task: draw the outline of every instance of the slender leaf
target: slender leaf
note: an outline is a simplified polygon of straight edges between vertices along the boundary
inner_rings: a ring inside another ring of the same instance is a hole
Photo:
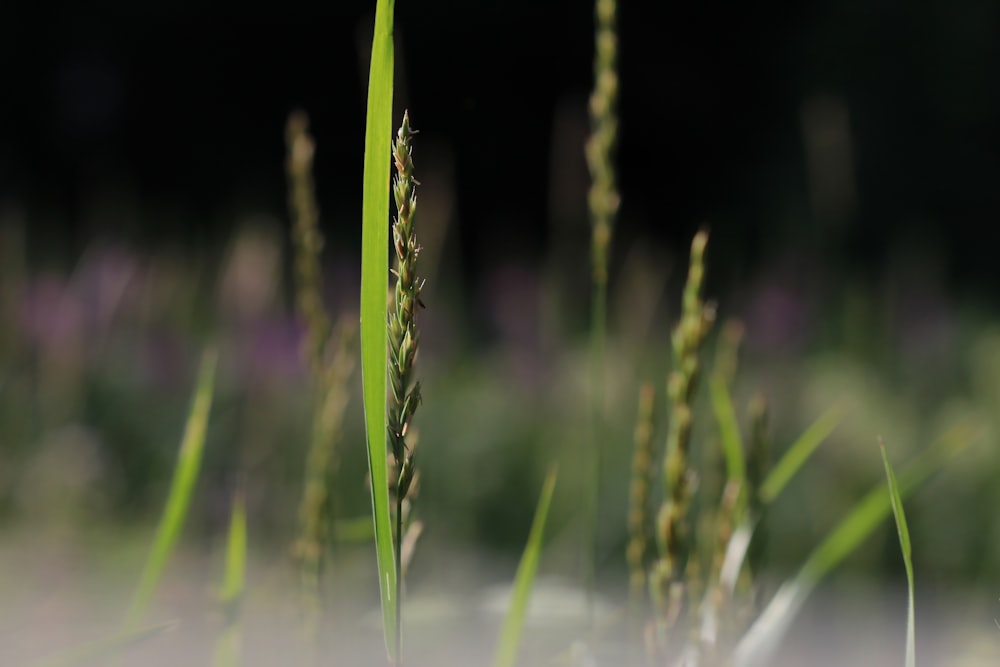
[[[744,488],[746,470],[743,444],[736,415],[725,379],[717,374],[710,379],[709,386],[712,405],[719,428],[721,437],[721,442],[725,457],[728,479],[738,484],[740,489]]]
[[[493,667],[513,667],[520,644],[520,640],[529,601],[540,556],[545,525],[557,477],[557,470],[554,465],[549,471],[544,482],[528,538],[515,578],[512,599],[501,632],[493,662]]]
[[[833,431],[840,419],[839,411],[835,407],[817,419],[791,446],[762,484],[760,494],[761,504],[768,504],[774,501],[825,438]],[[760,511],[744,518],[729,539],[720,574],[720,582],[724,589],[731,592],[735,587],[738,576],[742,568],[752,537],[760,519]],[[711,388],[713,404],[722,430],[726,410],[725,402],[730,399],[725,384],[719,381],[719,387],[715,387],[716,381]],[[738,462],[730,462],[732,443],[727,443],[727,437],[723,431],[723,444],[726,451],[728,469],[740,470]],[[741,446],[739,453],[740,461],[744,460]],[[721,392],[727,392],[721,396],[715,396]]]
[[[817,448],[832,432],[841,420],[841,410],[835,407],[829,410],[818,418],[791,446],[765,480],[761,487],[760,493],[761,501],[765,504],[772,502],[781,492],[787,484]]]
[[[915,667],[915,623],[914,600],[914,578],[912,562],[912,547],[899,486],[884,445],[880,439],[880,448],[886,473],[889,496],[896,525],[907,578],[908,596],[906,655],[905,663],[906,667]]]
[[[370,66],[366,125],[362,214],[361,340],[363,389],[369,463],[384,637],[390,663],[398,663],[398,648],[396,644],[396,607],[395,603],[396,577],[388,491],[386,438],[387,398],[387,330],[389,189],[392,124],[393,68],[394,64],[393,35],[394,0],[377,0]]]
[[[213,667],[235,667],[239,664],[242,639],[240,611],[244,594],[247,547],[247,535],[245,501],[242,491],[237,491],[233,499],[233,506],[228,534],[223,582],[220,591],[220,600],[225,611],[226,623],[225,629],[217,641],[213,661]]]
[[[168,622],[127,632],[113,638],[95,641],[84,646],[63,653],[35,664],[33,667],[82,667],[107,661],[127,649],[173,629],[177,626],[177,622]]]
[[[189,412],[185,429],[167,500],[159,523],[151,550],[148,556],[130,608],[126,616],[125,624],[126,632],[132,629],[147,609],[184,524],[202,460],[206,432],[213,396],[217,354],[213,347],[203,353],[196,389]]]
[[[736,647],[732,663],[734,667],[756,667],[768,664],[772,654],[807,597],[821,580],[848,555],[854,551],[891,512],[890,491],[881,484],[868,493],[813,551],[794,579],[785,582]],[[900,498],[905,498],[936,471],[972,442],[972,438],[965,429],[951,431],[906,466],[899,478],[898,490]]]
[[[231,518],[228,533],[224,575],[220,595],[221,600],[225,603],[230,604],[238,601],[242,598],[244,589],[247,549],[247,523],[244,494],[238,490],[233,499]]]

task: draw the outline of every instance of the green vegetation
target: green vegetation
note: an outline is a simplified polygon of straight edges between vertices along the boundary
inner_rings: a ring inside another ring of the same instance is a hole
[[[228,534],[223,582],[219,594],[219,600],[224,612],[225,626],[222,634],[217,641],[212,667],[235,667],[240,664],[242,641],[241,608],[244,594],[247,551],[247,526],[245,502],[242,491],[238,490],[233,499],[231,516]]]
[[[394,0],[377,0],[369,80],[364,162],[361,303],[361,357],[369,468],[383,624],[387,652],[391,663],[398,663],[400,630],[397,572],[393,542],[391,511],[389,503],[387,448],[387,377],[388,265],[389,170],[394,57],[393,36]]]
[[[906,571],[908,595],[907,616],[906,658],[905,667],[915,667],[915,625],[914,602],[914,578],[912,560],[912,548],[903,505],[903,500],[897,480],[887,454],[884,444],[880,441],[880,447],[883,461],[885,468],[889,493],[893,514],[898,530],[900,545]]]
[[[132,632],[147,609],[177,542],[187,517],[191,499],[201,465],[209,416],[213,397],[217,358],[216,350],[208,350],[203,356],[198,381],[178,455],[177,462],[164,510],[153,543],[125,621],[125,632]]]
[[[438,366],[417,358],[447,326],[420,328],[423,309],[414,142],[408,111],[393,139],[394,0],[378,0],[374,20],[366,115],[359,309],[332,313],[324,291],[321,223],[313,179],[314,142],[304,113],[293,113],[286,129],[292,265],[299,346],[296,370],[275,379],[245,371],[262,353],[237,350],[241,326],[219,327],[202,359],[166,501],[119,635],[58,654],[40,665],[65,667],[126,658],[124,648],[151,644],[165,629],[195,625],[194,615],[141,630],[180,546],[225,535],[224,569],[217,602],[223,617],[211,654],[215,667],[237,667],[250,661],[247,601],[259,593],[268,607],[287,581],[247,577],[254,554],[249,537],[293,546],[294,568],[281,557],[278,571],[295,573],[308,664],[365,664],[373,641],[392,667],[419,663],[409,646],[423,640],[429,665],[460,638],[447,633],[467,617],[490,623],[494,667],[542,664],[554,656],[578,664],[653,664],[752,667],[770,664],[810,594],[852,557],[861,559],[855,570],[878,574],[890,568],[864,546],[894,515],[908,586],[906,666],[915,665],[913,536],[935,534],[927,519],[908,524],[902,504],[938,471],[962,464],[957,455],[994,430],[1000,383],[981,368],[1000,368],[1000,336],[984,336],[968,365],[977,385],[974,397],[933,411],[902,407],[864,373],[852,378],[847,363],[777,370],[738,357],[751,331],[733,319],[716,332],[717,305],[705,297],[712,265],[708,231],[693,235],[676,322],[665,323],[654,350],[622,352],[609,322],[612,240],[619,203],[614,157],[618,134],[616,1],[597,0],[591,135],[585,149],[590,175],[590,321],[586,346],[570,338],[523,364],[543,378],[518,384],[508,357],[461,358]],[[28,380],[0,366],[0,435],[15,440],[65,419],[52,405],[72,404],[73,391],[108,394],[79,400],[85,424],[94,405],[112,405],[106,431],[150,448],[168,416],[136,419],[130,406],[142,404],[155,417],[160,405],[120,379],[132,370],[119,361],[120,387],[102,362],[82,370],[40,349]],[[443,545],[456,536],[481,549],[490,544],[502,570],[521,552],[501,621],[468,601]],[[876,423],[907,424],[915,431],[945,435],[910,451],[898,477],[881,448],[886,483],[871,488],[871,458],[855,442]],[[587,612],[554,630],[539,631],[529,605],[550,572],[581,581]],[[436,578],[448,610],[436,618],[410,590]],[[154,488],[160,471],[147,472],[125,446],[121,467],[145,476],[140,486]],[[192,310],[204,291],[185,269],[175,277]],[[439,534],[418,574],[413,564],[417,541],[424,531]],[[975,508],[997,488],[987,477],[964,501]],[[19,359],[21,342],[0,335],[0,357]],[[14,482],[0,475],[3,502],[14,505]],[[1,455],[29,470],[28,457],[12,449]],[[337,641],[357,635],[362,659]],[[419,406],[423,444],[418,468],[416,414]],[[230,509],[225,526],[211,511],[216,505]],[[527,640],[537,629],[539,654],[529,653]],[[379,587],[377,622],[366,618]],[[362,390],[351,384],[360,359]],[[534,511],[526,543],[520,544],[532,506]],[[562,539],[582,527],[586,540]],[[786,502],[800,513],[780,514]],[[359,397],[364,411],[347,409]],[[390,227],[390,195],[397,211]],[[420,519],[413,507],[420,491]]]
[[[528,607],[542,549],[545,525],[557,479],[557,470],[553,467],[546,476],[524,551],[518,567],[513,586],[513,593],[501,632],[493,662],[493,667],[514,667],[526,618]]]

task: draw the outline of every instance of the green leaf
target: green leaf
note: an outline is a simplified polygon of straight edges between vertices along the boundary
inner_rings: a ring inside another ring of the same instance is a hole
[[[384,635],[388,657],[391,663],[398,663],[399,648],[396,644],[396,577],[388,489],[386,438],[387,426],[387,330],[389,197],[394,53],[393,48],[393,24],[394,0],[377,0],[370,66],[365,143],[362,216],[361,339],[363,392],[380,592]]]
[[[899,485],[889,460],[884,444],[880,439],[879,443],[886,474],[890,500],[899,538],[907,578],[908,596],[906,653],[905,667],[915,667],[915,623],[914,600],[914,579],[912,561],[912,548]]]
[[[727,385],[723,377],[716,375],[710,379],[709,386],[712,405],[720,431],[721,441],[725,457],[728,479],[738,484],[740,489],[744,488],[746,473],[744,451],[737,419]]]
[[[512,599],[501,632],[493,662],[493,667],[513,667],[520,643],[520,639],[541,551],[545,525],[557,477],[557,470],[554,465],[547,473],[528,538],[515,578]]]
[[[823,578],[847,556],[854,551],[891,512],[890,491],[881,484],[867,494],[813,551],[794,579],[785,582],[737,645],[733,655],[733,667],[757,667],[768,664],[771,656],[795,616],[810,593]],[[899,478],[898,490],[900,498],[905,498],[927,479],[972,442],[973,438],[965,429],[960,428],[951,431],[906,466]]]
[[[761,487],[760,496],[762,502],[767,505],[776,498],[816,449],[832,432],[841,420],[841,411],[837,408],[832,408],[818,418],[791,446],[765,480]]]
[[[245,590],[245,571],[247,548],[247,536],[245,502],[242,490],[238,490],[234,496],[231,518],[228,534],[223,582],[220,592],[220,599],[226,613],[226,627],[216,643],[215,651],[212,663],[213,667],[236,667],[239,662],[242,635],[239,612]]]
[[[777,498],[789,482],[817,448],[829,435],[840,421],[839,409],[833,408],[819,417],[791,446],[761,485],[760,498],[762,504],[769,504]],[[734,590],[738,576],[742,567],[753,535],[757,527],[760,516],[759,510],[755,515],[745,516],[733,533],[727,546],[720,575],[720,581],[726,591]],[[723,382],[719,381],[719,387],[714,386],[717,382],[713,380],[711,389],[713,402],[721,429],[732,428],[723,426],[723,420],[727,420],[725,402],[729,401],[728,392]],[[726,436],[723,430],[723,444],[726,451],[727,467],[732,475],[734,468],[737,474],[742,470],[742,446],[739,452],[740,463],[729,459],[736,455],[729,450],[735,446],[727,438],[731,440],[733,436]],[[731,419],[735,426],[735,415]],[[720,397],[715,394],[724,392]],[[735,437],[739,438],[738,429]]]
[[[233,497],[231,519],[228,532],[225,567],[220,595],[221,601],[228,604],[234,603],[241,599],[244,591],[246,557],[247,551],[247,523],[244,494],[239,489]]]
[[[195,393],[189,412],[183,437],[168,496],[156,534],[125,621],[125,632],[131,631],[147,609],[184,524],[201,464],[208,420],[213,396],[217,354],[213,347],[203,353]]]

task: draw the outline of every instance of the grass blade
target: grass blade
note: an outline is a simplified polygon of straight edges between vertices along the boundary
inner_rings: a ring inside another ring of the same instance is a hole
[[[893,513],[897,528],[907,578],[908,596],[906,653],[905,667],[915,667],[915,623],[914,600],[914,579],[912,561],[912,548],[899,485],[887,455],[884,443],[880,440],[880,449],[886,473],[889,495]]]
[[[378,0],[376,6],[368,91],[364,165],[361,300],[361,341],[363,392],[380,592],[385,643],[390,663],[397,663],[395,590],[397,574],[395,570],[387,479],[386,421],[387,417],[387,307],[389,260],[389,189],[392,124],[393,68],[394,64],[393,33],[394,0]]]
[[[514,667],[529,600],[540,556],[545,525],[557,477],[557,470],[553,465],[546,476],[526,545],[516,573],[512,598],[501,632],[493,662],[493,667]]]
[[[132,629],[147,609],[184,524],[202,460],[207,425],[213,397],[217,354],[213,347],[203,353],[196,389],[187,420],[185,430],[165,507],[155,535],[154,542],[146,562],[130,608],[126,616],[125,625],[126,633]]]
[[[868,493],[813,551],[794,579],[785,582],[736,647],[732,663],[734,667],[756,667],[768,664],[771,656],[797,612],[816,585],[849,554],[854,551],[891,512],[890,492],[885,486],[880,485]],[[964,429],[955,429],[943,437],[908,465],[899,476],[897,490],[900,498],[905,498],[934,473],[972,442],[973,437]]]
[[[791,446],[765,480],[761,487],[760,494],[761,501],[765,504],[772,502],[781,492],[787,484],[817,448],[832,432],[841,420],[841,410],[835,407],[829,410],[818,418]]]
[[[242,634],[240,620],[240,611],[244,594],[247,547],[247,534],[245,502],[242,490],[238,490],[233,499],[233,505],[228,535],[223,583],[220,592],[220,598],[225,614],[225,629],[217,641],[212,666],[217,667],[236,667],[240,661]]]
[[[710,395],[714,413],[719,427],[722,447],[724,452],[728,479],[739,484],[739,488],[744,488],[746,473],[746,469],[743,445],[735,412],[725,379],[720,375],[716,374],[709,382]]]
[[[79,648],[68,651],[33,665],[33,667],[82,667],[109,660],[124,650],[153,638],[176,627],[177,622],[168,622],[124,633],[116,637],[96,641]]]

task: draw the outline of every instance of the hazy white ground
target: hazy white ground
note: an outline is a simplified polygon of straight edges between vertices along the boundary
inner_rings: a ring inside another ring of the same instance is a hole
[[[99,534],[82,546],[79,537],[60,538],[58,534],[31,537],[19,532],[0,537],[0,667],[29,666],[116,633],[144,556],[143,540],[120,539],[114,548]],[[421,580],[413,581],[405,610],[404,640],[408,667],[489,665],[507,594],[503,582],[509,580],[511,563],[495,564],[467,555],[444,560],[435,556],[437,566],[423,569]],[[839,585],[816,592],[792,628],[773,666],[872,666],[903,665],[905,594],[889,587]],[[176,556],[144,625],[176,620],[176,628],[129,650],[118,662],[119,667],[208,665],[223,622],[213,610],[214,585],[220,580],[221,549],[196,552],[186,548]],[[999,591],[943,591],[937,589],[917,597],[917,664],[955,667],[1000,665]],[[310,664],[300,632],[294,567],[280,555],[256,556],[251,560],[243,626],[243,666],[278,667]],[[365,558],[347,558],[341,563],[340,586],[329,594],[337,600],[324,637],[322,665],[384,665],[375,580]],[[584,635],[585,607],[583,596],[559,577],[545,576],[534,595],[530,624],[524,638],[523,665],[571,664],[555,660]],[[624,665],[621,652],[606,643],[580,665]],[[615,615],[617,605],[605,600],[596,609],[602,619]],[[575,655],[588,654],[579,643]]]

